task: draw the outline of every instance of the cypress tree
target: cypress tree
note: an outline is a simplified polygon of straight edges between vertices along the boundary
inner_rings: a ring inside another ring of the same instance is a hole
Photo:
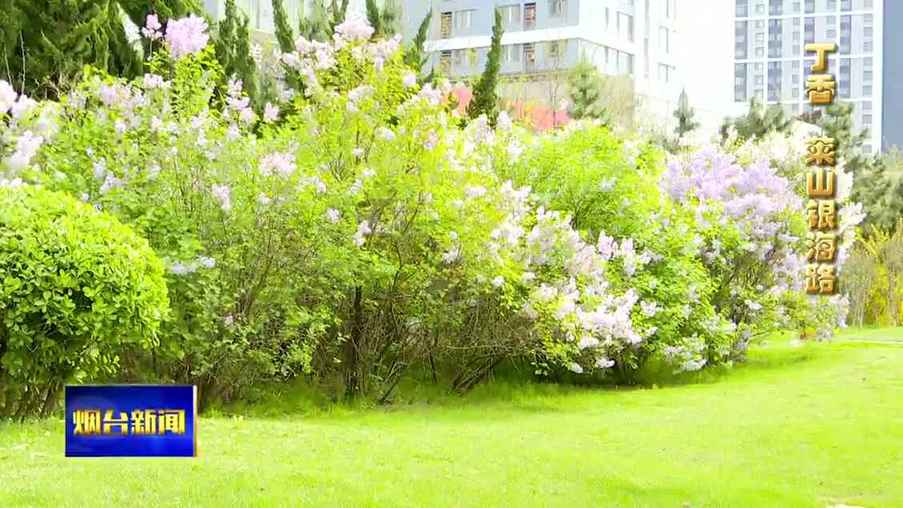
[[[299,17],[299,34],[308,40],[326,41],[330,38],[332,31],[330,17],[324,0],[313,0],[311,16],[307,17],[303,15]]]
[[[374,0],[366,0],[366,12],[369,24],[374,28],[374,37],[390,38],[400,31],[400,23],[401,17],[400,6],[396,0],[385,0],[384,6],[381,10]]]
[[[695,111],[690,105],[685,89],[683,89],[679,97],[678,106],[674,113],[675,118],[679,121],[675,129],[678,139],[682,138],[687,133],[691,132],[699,127],[699,123],[695,121]]]
[[[218,31],[215,45],[216,55],[222,66],[226,79],[236,78],[242,81],[244,91],[248,95],[255,107],[260,108],[256,75],[256,65],[251,54],[251,46],[249,26],[249,19],[245,14],[238,11],[234,0],[226,0],[224,18],[218,23]]]
[[[133,77],[141,73],[143,65],[141,56],[127,39],[123,24],[125,12],[117,0],[103,0],[92,2],[71,2],[63,0],[6,0],[0,8],[0,19],[3,23],[0,35],[0,76],[15,86],[18,90],[31,96],[57,98],[64,87],[78,76],[86,64],[115,75]]]
[[[491,125],[494,127],[499,113],[497,89],[498,77],[500,69],[501,49],[501,42],[504,31],[502,24],[501,12],[496,8],[491,46],[486,66],[474,90],[473,96],[467,108],[467,114],[472,119],[478,118],[482,113],[486,115]]]
[[[274,13],[275,34],[281,50],[284,54],[294,50],[294,35],[287,16],[282,0],[272,0],[272,5]],[[303,6],[302,8],[302,17],[303,15]]]
[[[575,119],[591,118],[600,120],[607,124],[609,120],[602,93],[603,89],[602,77],[596,68],[590,63],[584,60],[574,67],[568,78],[568,91],[570,99],[569,115]]]
[[[406,65],[416,70],[419,75],[428,58],[424,48],[428,35],[429,28],[432,15],[431,10],[422,21],[418,29],[418,31],[410,46],[404,51],[404,61]]]

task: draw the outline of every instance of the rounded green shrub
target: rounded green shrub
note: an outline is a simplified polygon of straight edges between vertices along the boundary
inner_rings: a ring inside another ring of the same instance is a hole
[[[161,319],[169,310],[162,263],[143,239],[115,219],[67,195],[30,186],[0,189],[0,415],[21,417],[32,414],[45,414],[54,408],[60,391],[65,383],[85,380],[114,372],[118,362],[117,350],[124,345],[148,345],[155,341]]]

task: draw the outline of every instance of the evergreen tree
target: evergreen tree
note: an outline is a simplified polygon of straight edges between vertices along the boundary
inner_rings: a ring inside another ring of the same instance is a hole
[[[56,98],[65,86],[77,77],[87,64],[115,75],[134,77],[142,71],[142,57],[126,38],[123,22],[125,14],[117,0],[102,0],[94,2],[71,2],[63,0],[5,0],[0,8],[0,19],[3,23],[0,39],[0,76],[20,91],[32,96]]]
[[[366,0],[366,12],[369,24],[374,28],[374,37],[390,38],[401,31],[400,23],[401,19],[400,6],[396,0],[385,0],[383,9],[380,9],[375,0]]]
[[[330,34],[334,32],[336,26],[337,26],[344,22],[346,16],[349,0],[331,0],[331,7],[330,9],[332,20],[329,27]]]
[[[472,119],[478,118],[482,113],[486,115],[491,125],[495,126],[499,111],[499,99],[497,93],[498,76],[500,71],[501,49],[501,42],[504,31],[502,24],[501,12],[496,8],[490,51],[485,69],[474,89],[473,96],[467,108],[467,114]]]
[[[414,38],[411,45],[404,51],[404,61],[406,65],[416,70],[420,74],[421,70],[428,60],[428,57],[425,50],[425,43],[427,39],[432,15],[431,10],[422,21]]]
[[[678,106],[674,113],[675,118],[679,121],[675,130],[678,140],[688,133],[691,132],[699,127],[699,123],[694,119],[695,115],[695,111],[690,105],[685,89],[683,89],[679,97]]]
[[[609,120],[603,97],[603,84],[602,77],[596,68],[586,60],[581,60],[572,70],[568,78],[568,92],[570,100],[569,115],[575,119],[591,118],[601,120],[607,124]]]
[[[324,0],[313,0],[312,5],[312,11],[309,18],[302,13],[299,19],[299,34],[308,40],[327,41],[332,35],[331,18],[329,14]]]
[[[771,132],[787,132],[792,124],[792,119],[785,116],[783,108],[779,105],[772,105],[766,108],[755,96],[750,102],[749,110],[746,115],[735,118],[726,119],[720,130],[723,141],[727,139],[729,129],[732,125],[736,130],[738,137],[743,140],[758,139]]]
[[[275,33],[280,49],[284,53],[288,53],[294,51],[294,34],[289,22],[288,16],[284,7],[283,0],[272,0],[272,4],[274,15]],[[303,17],[303,9],[302,14]]]
[[[261,100],[258,93],[256,73],[256,64],[251,54],[251,46],[249,24],[249,18],[243,13],[239,12],[234,0],[226,0],[224,16],[218,26],[218,31],[215,43],[216,55],[222,66],[226,79],[236,78],[242,81],[244,91],[248,95],[255,107],[259,110]]]
[[[844,159],[845,169],[857,174],[871,164],[871,157],[863,152],[863,145],[868,138],[867,130],[856,132],[853,119],[854,105],[848,102],[837,102],[824,109],[816,122],[818,126],[822,128],[824,135],[835,140],[835,152],[838,158]]]

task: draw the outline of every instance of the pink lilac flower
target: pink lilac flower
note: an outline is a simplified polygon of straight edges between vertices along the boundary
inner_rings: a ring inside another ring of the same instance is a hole
[[[209,41],[209,37],[206,32],[207,28],[207,24],[205,20],[194,15],[188,17],[176,20],[169,20],[167,24],[165,36],[172,56],[177,59],[181,58],[185,56],[197,53],[204,49]]]
[[[335,27],[336,36],[344,39],[348,41],[361,40],[367,40],[374,34],[374,29],[362,18],[358,16],[350,16],[342,23]]]
[[[296,169],[294,155],[287,153],[277,153],[269,154],[263,157],[260,164],[260,170],[263,175],[268,176],[273,174],[277,174],[283,177],[289,177]]]
[[[162,27],[156,14],[151,13],[147,15],[145,25],[141,30],[142,35],[151,40],[158,40],[163,36],[161,31]]]

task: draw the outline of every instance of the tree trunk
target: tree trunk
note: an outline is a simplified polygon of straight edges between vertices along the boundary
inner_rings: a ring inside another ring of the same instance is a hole
[[[353,398],[360,392],[360,380],[358,375],[359,361],[359,348],[361,341],[363,326],[362,286],[356,286],[354,295],[352,325],[351,334],[344,346],[344,353],[345,387],[346,398]]]

